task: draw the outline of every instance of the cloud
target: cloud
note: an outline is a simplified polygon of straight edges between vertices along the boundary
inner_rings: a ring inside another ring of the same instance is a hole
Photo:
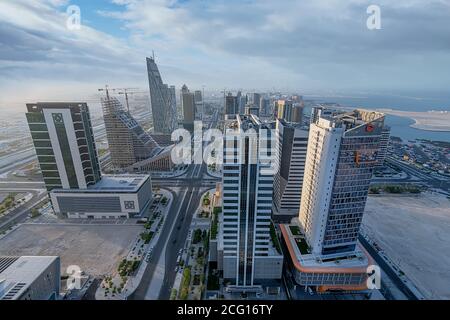
[[[388,90],[445,89],[450,80],[450,23],[450,2],[446,0],[378,0],[377,4],[381,7],[382,30],[369,31],[366,26],[367,8],[373,2],[364,0],[276,0],[182,0],[110,0],[118,10],[110,10],[111,6],[94,6],[98,18],[118,20],[127,32],[128,38],[114,37],[114,30],[107,34],[96,29],[94,20],[77,32],[66,29],[64,8],[71,2],[62,0],[7,0],[0,3],[0,87],[10,95],[1,99],[11,99],[29,86],[34,86],[32,92],[38,92],[39,87],[61,84],[61,90],[67,90],[67,82],[84,90],[106,84],[147,86],[145,59],[154,49],[165,81],[179,86],[186,82],[190,87],[239,88],[269,89],[273,88],[302,91],[321,90],[343,90],[349,92],[361,90]]]

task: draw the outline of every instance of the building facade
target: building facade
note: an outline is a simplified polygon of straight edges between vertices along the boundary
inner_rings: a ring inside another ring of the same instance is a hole
[[[83,218],[98,219],[121,218],[130,218],[142,215],[151,203],[152,197],[152,189],[150,176],[146,175],[112,175],[108,176],[104,176],[100,182],[86,189],[74,189],[70,190],[58,189],[53,190],[50,195],[55,213],[63,215],[69,218]]]
[[[48,103],[27,104],[27,110],[26,117],[46,187],[49,191],[56,188],[78,188],[85,189],[89,186],[93,185],[101,179],[100,169],[90,117],[89,109],[86,103],[60,103],[54,102]]]
[[[251,115],[238,115],[233,119],[226,122],[226,131],[224,143],[223,188],[223,201],[218,248],[220,260],[219,264],[223,269],[223,276],[231,281],[231,286],[241,287],[250,287],[258,285],[262,279],[281,279],[283,257],[271,241],[271,215],[273,188],[273,174],[271,167],[272,154],[266,150],[276,141],[271,135],[271,127],[260,122],[257,116]]]
[[[154,130],[155,133],[170,134],[178,127],[177,122],[177,113],[176,100],[175,87],[163,83],[159,70],[154,58],[146,58],[149,83],[150,98]]]
[[[275,102],[276,106],[277,115],[277,119],[282,119],[288,122],[291,122],[292,120],[293,106],[293,102],[290,100],[279,100]]]
[[[125,110],[120,102],[116,97],[112,97],[108,94],[106,97],[102,97],[101,101],[108,145],[109,150],[113,167],[117,169],[124,169],[138,162],[151,157],[162,151],[162,149],[149,133],[145,131],[129,112]]]
[[[380,113],[361,110],[357,110],[351,113],[346,113],[328,118],[319,117],[316,123],[311,124],[310,131],[299,219],[309,245],[315,254],[337,254],[341,252],[353,251],[356,247],[359,230],[361,224],[370,183],[380,147],[380,141],[384,123],[384,114]]]
[[[273,221],[278,222],[290,222],[292,218],[298,217],[299,212],[305,165],[309,133],[307,129],[303,128],[298,125],[288,123],[283,120],[278,119],[276,123],[276,130],[278,141],[279,170],[275,176],[274,181]]]
[[[0,300],[57,300],[59,297],[61,286],[60,258],[56,256],[24,256],[20,257],[0,256]]]
[[[239,113],[239,105],[238,98],[237,96],[233,96],[231,92],[229,92],[225,97],[225,115],[234,115]]]
[[[381,135],[380,142],[380,146],[377,158],[377,163],[376,168],[380,168],[384,167],[384,163],[386,158],[387,153],[390,140],[390,130],[391,130],[389,126],[385,125],[383,128]]]
[[[187,86],[183,85],[181,92],[181,101],[183,113],[183,127],[187,130],[191,132],[193,132],[194,128],[195,114],[196,107],[195,94],[190,92]]]

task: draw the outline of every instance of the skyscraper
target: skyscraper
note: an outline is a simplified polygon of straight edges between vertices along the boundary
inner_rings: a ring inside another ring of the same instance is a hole
[[[168,85],[163,83],[159,70],[153,58],[147,58],[147,67],[149,83],[150,99],[153,118],[154,133],[171,134],[177,127],[177,114],[175,92],[175,87],[173,86],[169,87]]]
[[[267,160],[273,156],[266,152],[272,144],[271,125],[261,123],[255,115],[236,115],[234,119],[226,122],[226,134],[224,142],[223,191],[223,217],[219,234],[220,242],[219,249],[222,260],[224,278],[231,280],[231,286],[244,287],[250,287],[256,285],[263,279],[281,279],[283,257],[271,240],[271,230],[273,226],[271,222],[271,213],[273,189],[273,173],[269,172],[270,164]]]
[[[54,103],[45,103],[27,104],[27,111],[26,115],[39,162],[50,197],[54,212],[72,218],[126,218],[144,213],[152,200],[150,175],[137,175],[101,176],[87,103]]]
[[[299,104],[295,104],[292,109],[292,113],[291,122],[297,123],[301,124],[303,119],[303,107]]]
[[[225,98],[225,115],[234,115],[239,113],[239,104],[237,98],[237,96],[233,96],[231,92],[229,92],[227,96]]]
[[[252,102],[254,106],[256,106],[259,110],[260,108],[261,94],[259,93],[253,93],[252,98]]]
[[[271,115],[270,114],[270,101],[269,99],[265,97],[261,97],[260,100],[260,115],[267,116]]]
[[[292,218],[297,217],[299,212],[302,186],[308,141],[308,130],[303,128],[298,125],[288,123],[283,120],[278,119],[276,123],[276,131],[278,139],[278,145],[279,169],[274,180],[274,185],[273,218],[275,222],[290,222]]]
[[[101,175],[90,117],[89,109],[86,103],[74,102],[75,103],[39,102],[32,104],[27,104],[27,111],[26,116],[39,163],[47,190],[58,188],[67,189],[73,188],[86,189],[89,185],[93,185],[101,179]]]
[[[132,116],[129,112],[124,109],[122,105],[116,97],[112,97],[108,94],[106,97],[102,97],[101,101],[103,112],[105,127],[112,164],[115,169],[124,169],[142,160],[147,159],[161,151],[160,147],[154,140],[140,125]]]
[[[355,250],[359,231],[362,220],[370,182],[377,159],[384,122],[384,114],[377,112],[372,112],[361,110],[357,110],[351,113],[345,113],[329,118],[319,117],[317,121],[311,124],[301,201],[299,220],[313,254],[336,254]]]
[[[187,86],[183,85],[181,92],[181,101],[183,113],[183,127],[191,132],[193,132],[194,128],[195,112],[196,106],[195,98],[195,94],[190,92]]]
[[[204,104],[202,92],[203,91],[197,90],[194,92],[195,106],[195,118],[201,120],[203,116],[204,110]]]
[[[310,127],[299,217],[298,221],[288,225],[280,225],[285,252],[289,256],[295,281],[299,285],[316,288],[319,292],[330,290],[366,290],[368,273],[375,262],[358,241],[358,236],[373,170],[376,163],[384,121],[384,113],[356,110],[352,112],[324,115],[317,111],[315,120]]]
[[[276,103],[277,119],[283,119],[288,122],[292,122],[292,114],[293,104],[291,100],[278,100]]]
[[[382,130],[380,142],[380,146],[377,158],[377,167],[380,168],[384,166],[385,159],[387,154],[387,150],[389,145],[390,139],[390,130],[391,130],[389,126],[385,125]]]

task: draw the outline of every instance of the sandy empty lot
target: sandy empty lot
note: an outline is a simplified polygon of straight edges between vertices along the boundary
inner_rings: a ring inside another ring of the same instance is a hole
[[[378,244],[395,263],[400,262],[400,267],[422,292],[427,298],[442,299],[450,299],[450,201],[441,195],[426,193],[418,196],[373,196],[369,197],[363,222],[363,226],[371,238],[375,240]]]
[[[82,225],[58,224],[23,224],[19,228],[0,239],[0,255],[56,255],[61,257],[62,268],[60,272],[64,273],[68,265],[77,265],[89,275],[98,276],[110,273],[116,270],[119,262],[128,252],[137,236],[142,230],[142,226],[138,225],[96,225],[92,224]]]

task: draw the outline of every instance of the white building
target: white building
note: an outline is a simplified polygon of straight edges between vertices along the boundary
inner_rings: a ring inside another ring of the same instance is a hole
[[[291,219],[297,217],[299,212],[305,164],[306,158],[309,132],[307,128],[303,128],[298,125],[286,123],[283,119],[278,119],[276,123],[276,130],[278,141],[278,147],[279,169],[274,179],[274,190],[273,213],[273,218],[275,222],[290,222]]]
[[[281,279],[283,257],[280,250],[273,245],[271,238],[271,228],[273,233],[274,231],[271,221],[273,188],[273,174],[270,161],[274,160],[275,155],[267,152],[271,145],[277,141],[271,138],[271,126],[261,123],[255,115],[237,115],[234,120],[226,121],[226,134],[224,144],[223,186],[223,209],[220,221],[218,247],[219,266],[223,267],[223,278],[231,280],[231,286],[248,288],[258,285],[263,279]]]
[[[0,300],[53,300],[58,299],[60,290],[60,258],[56,256],[26,256],[18,257],[0,256]]]
[[[139,216],[144,213],[150,204],[152,199],[152,190],[150,176],[146,175],[117,175],[113,176],[103,176],[101,180],[96,184],[86,189],[53,189],[50,195],[55,213],[64,215],[70,218],[127,218]]]
[[[376,164],[384,122],[384,113],[357,110],[353,112],[340,114],[336,116],[328,118],[319,117],[316,123],[311,123],[310,130],[304,180],[302,192],[299,220],[309,245],[315,254],[336,254],[351,251],[355,248],[373,171]]]
[[[152,198],[150,177],[146,175],[126,175],[101,177],[96,147],[93,134],[88,107],[86,103],[72,103],[55,102],[51,103],[27,104],[28,111],[26,115],[46,187],[49,191],[54,211],[72,217],[106,218],[135,216],[141,214],[146,208]]]
[[[384,123],[384,113],[356,110],[352,112],[324,116],[319,112],[315,121],[310,127],[307,153],[298,224],[281,226],[285,247],[290,257],[297,283],[303,285],[319,286],[319,290],[338,289],[354,290],[359,289],[366,289],[367,268],[374,262],[357,241],[373,170],[376,165]]]

